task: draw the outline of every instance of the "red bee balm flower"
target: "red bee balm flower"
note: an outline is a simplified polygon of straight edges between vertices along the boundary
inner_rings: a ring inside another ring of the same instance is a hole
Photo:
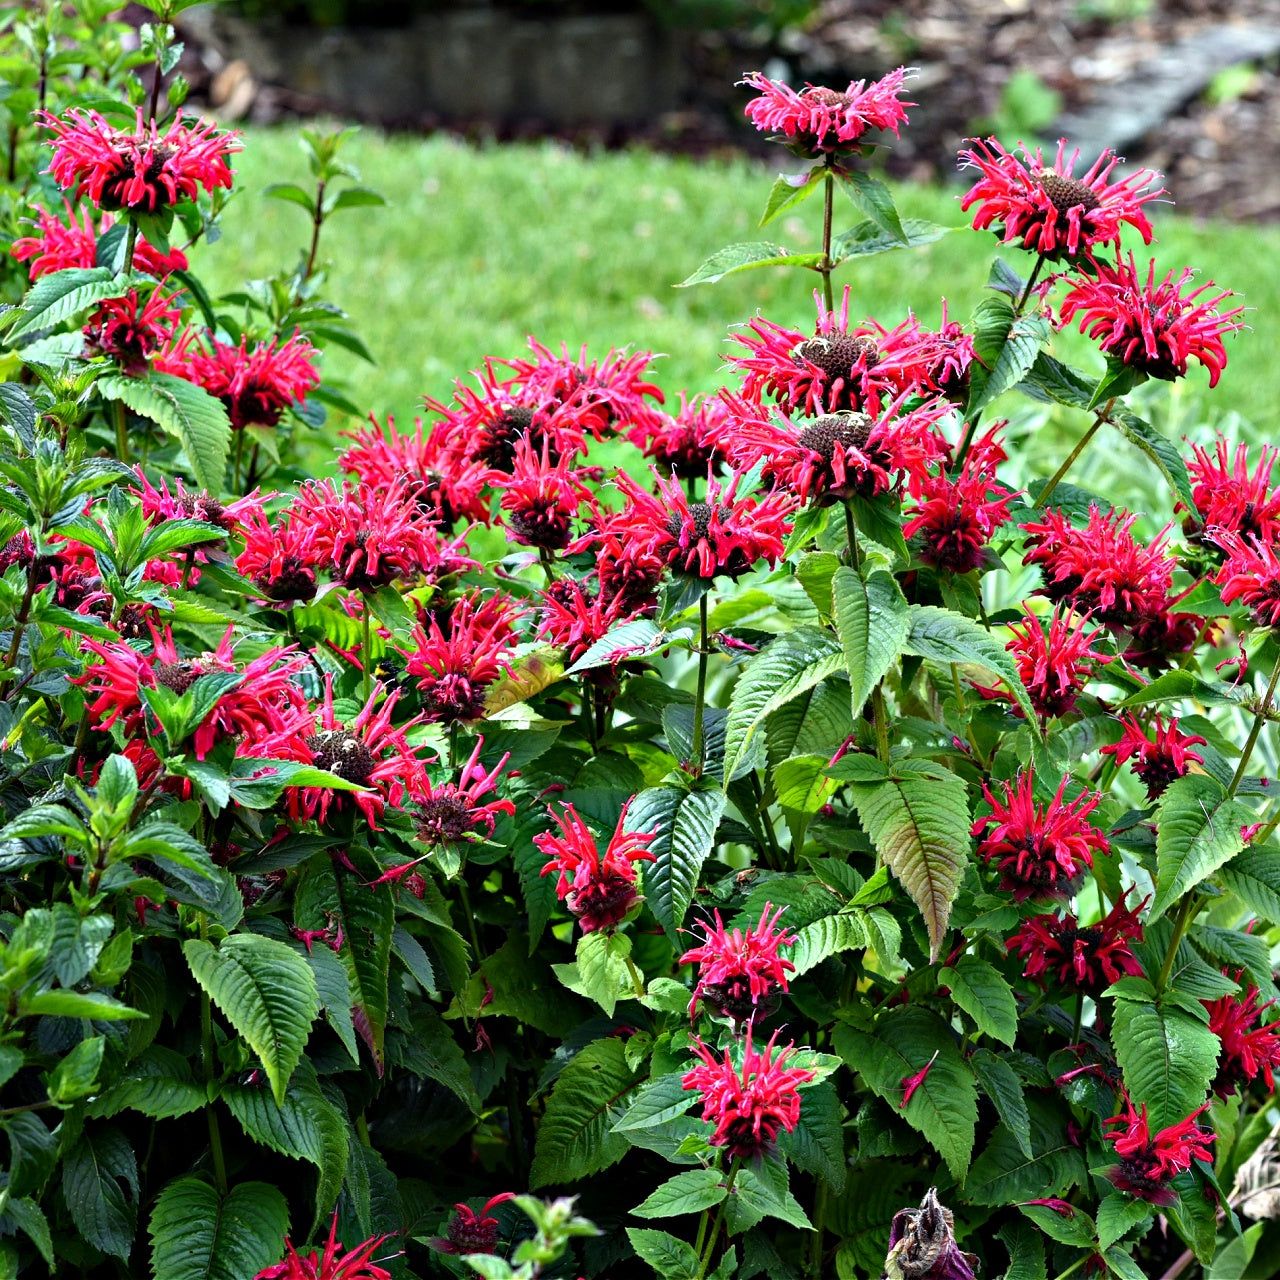
[[[1248,444],[1238,443],[1232,456],[1227,441],[1219,436],[1213,457],[1200,445],[1192,445],[1193,457],[1186,463],[1193,482],[1192,493],[1200,528],[1206,531],[1219,529],[1243,535],[1253,535],[1272,545],[1280,535],[1280,490],[1270,488],[1271,474],[1279,449],[1262,445],[1257,468],[1250,474]]]
[[[273,523],[261,509],[248,512],[242,532],[246,545],[235,561],[238,573],[252,580],[268,601],[275,603],[311,600],[317,588],[316,571],[324,561],[326,553],[319,545],[318,530],[310,521],[300,518],[297,512],[287,510]]]
[[[698,395],[689,400],[681,392],[681,410],[676,416],[658,415],[627,433],[629,440],[655,462],[660,473],[673,472],[683,479],[702,479],[712,470],[717,473],[725,456],[723,436],[728,408],[721,399]]]
[[[558,816],[548,805],[548,811],[560,827],[561,835],[542,833],[534,837],[534,845],[550,859],[540,874],[559,872],[557,894],[579,918],[584,933],[613,928],[624,919],[638,900],[635,862],[656,860],[646,847],[656,837],[656,833],[625,832],[624,827],[631,800],[623,805],[616,829],[603,855],[599,853],[595,839],[572,805],[566,804]]]
[[[1280,1021],[1274,1021],[1255,1027],[1264,1011],[1277,1002],[1273,1000],[1258,1006],[1259,989],[1251,984],[1242,997],[1227,995],[1213,1001],[1202,1001],[1209,1014],[1209,1028],[1219,1037],[1221,1049],[1217,1072],[1212,1087],[1214,1093],[1223,1099],[1245,1088],[1261,1074],[1269,1093],[1274,1089],[1273,1067],[1280,1065]]]
[[[499,1229],[498,1220],[487,1215],[497,1206],[515,1198],[514,1193],[505,1192],[493,1197],[477,1212],[464,1203],[455,1204],[455,1214],[447,1226],[447,1238],[433,1237],[428,1242],[429,1246],[440,1253],[464,1256],[471,1254],[492,1254],[496,1247]]]
[[[1147,785],[1147,800],[1154,800],[1176,779],[1186,775],[1190,762],[1203,763],[1203,757],[1189,749],[1197,744],[1208,745],[1205,737],[1185,735],[1178,731],[1176,717],[1166,727],[1158,713],[1154,719],[1155,741],[1151,740],[1140,723],[1133,717],[1122,715],[1123,735],[1118,742],[1101,748],[1101,754],[1113,755],[1118,765],[1134,759],[1133,772]]]
[[[550,441],[544,437],[539,451],[526,436],[516,445],[510,478],[501,477],[502,498],[501,505],[507,527],[517,542],[551,551],[563,550],[570,540],[570,527],[581,503],[590,495],[564,458],[552,466],[549,455]]]
[[[1169,1205],[1176,1201],[1176,1193],[1167,1185],[1179,1174],[1189,1169],[1194,1159],[1212,1163],[1212,1152],[1208,1144],[1214,1140],[1216,1134],[1195,1124],[1196,1118],[1210,1107],[1208,1102],[1179,1122],[1160,1131],[1152,1137],[1148,1125],[1146,1104],[1142,1103],[1140,1111],[1135,1111],[1131,1099],[1125,1096],[1125,1110],[1104,1123],[1119,1126],[1115,1131],[1104,1135],[1104,1140],[1113,1143],[1122,1163],[1107,1171],[1107,1177],[1118,1189],[1156,1205]]]
[[[1080,255],[1100,244],[1118,243],[1123,223],[1137,228],[1145,243],[1151,243],[1153,232],[1142,206],[1163,193],[1163,189],[1146,190],[1160,175],[1142,169],[1115,183],[1109,180],[1120,159],[1107,149],[1079,178],[1073,174],[1080,150],[1067,155],[1065,139],[1060,141],[1052,168],[1046,166],[1040,147],[1032,153],[1023,147],[1023,158],[1009,152],[993,137],[986,140],[971,139],[975,146],[960,152],[961,167],[976,167],[984,175],[961,200],[962,211],[978,204],[972,225],[976,229],[994,228],[1004,243],[1016,243],[1051,260]]]
[[[416,817],[418,839],[429,846],[446,845],[493,836],[497,814],[515,815],[515,807],[509,799],[495,799],[483,804],[480,798],[494,789],[498,777],[510,757],[510,753],[505,754],[491,771],[486,771],[479,761],[484,739],[479,736],[471,756],[461,770],[457,783],[449,782],[434,784],[426,780],[419,794]]]
[[[63,120],[47,112],[37,112],[37,119],[55,135],[50,173],[63,188],[73,188],[104,210],[126,209],[153,212],[197,197],[201,189],[231,188],[233,176],[225,158],[241,146],[235,134],[219,133],[215,124],[207,122],[190,126],[176,118],[162,138],[154,121],[145,125],[139,108],[134,131],[118,130],[96,111],[71,109]]]
[[[915,104],[900,100],[908,70],[900,67],[869,86],[865,80],[851,82],[844,91],[807,84],[800,92],[759,72],[747,73],[741,83],[760,94],[746,105],[745,113],[759,131],[780,133],[798,154],[821,158],[829,154],[850,155],[861,153],[860,139],[870,130],[888,130],[897,136],[901,125],[907,122],[906,108]]]
[[[786,908],[778,908],[770,918],[772,903],[766,903],[758,923],[744,932],[736,928],[730,933],[726,931],[718,911],[714,912],[714,926],[702,922],[705,942],[681,955],[679,964],[700,964],[699,978],[689,1008],[690,1018],[695,1017],[700,998],[718,1013],[729,1016],[735,1024],[753,1019],[757,1014],[767,1014],[776,1004],[776,992],[788,990],[788,973],[796,966],[779,955],[780,947],[794,945],[795,937],[785,929],[777,930],[777,923]]]
[[[1215,540],[1229,555],[1214,581],[1222,587],[1221,598],[1226,605],[1238,599],[1251,611],[1256,622],[1263,627],[1280,627],[1280,560],[1274,547],[1255,536],[1242,536],[1221,531],[1215,534]]]
[[[795,1047],[788,1044],[773,1058],[776,1033],[762,1052],[754,1049],[748,1026],[741,1069],[734,1066],[729,1048],[721,1061],[697,1039],[691,1046],[702,1062],[684,1075],[682,1083],[685,1090],[699,1089],[703,1095],[703,1120],[715,1122],[711,1145],[724,1146],[731,1157],[747,1159],[763,1155],[773,1147],[779,1130],[793,1131],[799,1119],[801,1103],[797,1088],[814,1078],[813,1071],[785,1066]]]
[[[391,1273],[371,1261],[374,1251],[386,1240],[386,1236],[373,1237],[339,1257],[342,1246],[336,1239],[337,1215],[335,1211],[329,1237],[322,1256],[314,1250],[306,1257],[300,1257],[290,1241],[286,1239],[286,1257],[282,1262],[260,1271],[254,1280],[391,1280]]]
[[[1064,324],[1079,316],[1081,332],[1100,342],[1101,352],[1150,377],[1172,381],[1187,374],[1189,358],[1194,358],[1208,369],[1210,388],[1216,385],[1228,360],[1221,336],[1245,327],[1235,318],[1244,312],[1243,306],[1222,313],[1216,308],[1233,294],[1225,289],[1208,301],[1196,302],[1200,295],[1215,287],[1212,280],[1184,295],[1183,288],[1195,278],[1191,268],[1184,268],[1175,281],[1172,270],[1157,285],[1151,260],[1145,282],[1140,279],[1131,253],[1112,265],[1097,262],[1090,269],[1097,274],[1073,279],[1060,307]]]
[[[156,368],[194,382],[225,403],[233,430],[252,425],[275,427],[288,406],[304,401],[309,391],[321,384],[315,363],[316,349],[298,334],[282,342],[279,338],[249,346],[245,336],[236,347],[208,338],[210,350],[206,352],[190,334],[157,362]]]
[[[1142,969],[1129,944],[1143,939],[1143,928],[1138,916],[1146,900],[1132,911],[1126,909],[1123,900],[1095,925],[1080,926],[1075,915],[1039,915],[1026,920],[1009,940],[1007,950],[1027,960],[1023,976],[1043,981],[1044,975],[1055,974],[1059,985],[1068,991],[1079,992],[1096,997],[1110,985],[1125,976],[1142,976]]]
[[[1035,805],[1033,773],[1029,769],[1018,774],[1013,784],[1003,782],[1004,801],[996,799],[984,782],[983,792],[993,812],[974,823],[972,834],[979,838],[978,853],[987,861],[998,860],[1002,876],[1001,889],[1014,895],[1015,901],[1052,898],[1066,899],[1078,889],[1096,854],[1107,856],[1111,849],[1103,833],[1085,820],[1101,801],[1101,795],[1083,793],[1073,801],[1062,802],[1069,775],[1064,777],[1053,799],[1045,807]]]
[[[509,657],[516,640],[512,625],[521,615],[503,595],[482,602],[477,592],[456,602],[444,626],[432,615],[425,630],[421,625],[413,632],[414,649],[400,651],[406,656],[406,674],[415,678],[423,695],[424,713],[427,722],[473,721],[483,716],[485,697],[490,685],[509,669]]]
[[[112,214],[103,213],[96,232],[89,208],[82,210],[79,223],[71,206],[66,204],[66,223],[44,209],[38,209],[38,230],[36,234],[15,240],[10,251],[17,261],[30,261],[29,278],[33,281],[46,274],[70,268],[94,268],[97,264],[97,241],[113,224]],[[175,270],[186,270],[189,260],[179,248],[161,254],[139,236],[135,239],[133,269],[163,279]]]
[[[634,558],[654,555],[669,567],[706,579],[721,576],[737,578],[762,559],[772,566],[781,555],[791,525],[787,519],[796,505],[789,495],[778,493],[759,499],[737,496],[739,477],[734,475],[726,488],[709,478],[706,500],[690,502],[676,476],[664,479],[655,472],[657,495],[645,491],[623,472],[613,481],[629,502],[621,512],[605,515],[600,528],[571,544],[570,552],[586,550],[594,543],[615,535]]]
[[[592,591],[582,583],[566,579],[562,579],[542,594],[544,603],[536,634],[555,647],[563,649],[565,667],[571,666],[595,643],[624,621],[629,621],[635,614],[623,593],[607,597]],[[583,674],[588,677],[601,676],[608,668],[598,668]],[[627,654],[621,651],[615,662],[625,661]]]
[[[173,305],[174,299],[157,288],[145,299],[135,290],[131,290],[123,297],[106,301],[97,308],[84,328],[86,354],[113,357],[124,372],[134,376],[143,376],[147,371],[149,359],[164,348],[172,339],[181,319],[181,311]]]

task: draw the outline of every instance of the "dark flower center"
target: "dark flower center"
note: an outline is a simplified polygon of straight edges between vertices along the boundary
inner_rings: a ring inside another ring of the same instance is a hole
[[[224,505],[206,492],[198,494],[184,494],[178,499],[177,506],[184,516],[217,525],[228,530],[234,527],[234,520],[227,516]]]
[[[358,738],[343,729],[333,729],[308,736],[304,743],[313,754],[313,762],[316,767],[335,774],[346,781],[361,785],[369,781],[376,766],[375,758],[366,745]]]
[[[552,550],[561,550],[569,543],[569,517],[557,507],[554,499],[530,502],[524,509],[508,513],[508,522],[512,530],[527,544]]]
[[[182,659],[172,662],[160,662],[155,665],[154,672],[157,682],[181,695],[187,691],[204,672],[197,662],[189,659]]]
[[[871,368],[879,362],[880,354],[873,340],[864,336],[836,335],[832,337],[820,336],[807,340],[796,349],[796,355],[820,368],[829,380],[846,379],[857,362],[862,361],[865,368]]]
[[[711,525],[717,514],[717,509],[709,503],[703,502],[689,503],[689,515],[687,519],[678,512],[672,512],[666,521],[665,530],[671,537],[679,539],[686,528],[690,530],[690,545],[694,545],[700,541],[708,539]],[[721,519],[728,515],[730,508],[720,507],[718,514]]]
[[[820,455],[829,464],[833,458],[837,447],[864,450],[868,443],[872,428],[872,418],[860,413],[828,414],[819,418],[804,428],[797,439],[800,446]]]
[[[456,794],[441,794],[425,802],[419,807],[417,826],[419,837],[427,844],[460,841],[474,829],[475,824],[471,810],[464,797]]]
[[[766,1018],[778,1007],[779,999],[775,989],[767,992],[757,1001],[751,993],[749,977],[739,974],[723,983],[706,985],[701,989],[704,1002],[722,1015],[730,1017],[735,1023],[741,1023],[753,1017]]]
[[[274,601],[310,600],[315,594],[316,584],[314,571],[299,557],[290,555],[284,558],[279,572],[273,575],[264,571],[255,578],[255,583],[267,598]]]
[[[510,473],[514,465],[516,444],[521,438],[531,435],[534,426],[535,412],[533,408],[520,406],[508,406],[497,420],[484,430],[478,443],[474,455],[476,459],[495,469]],[[553,448],[549,453],[549,461],[554,462],[559,456]]]
[[[1081,181],[1061,175],[1051,170],[1042,170],[1036,174],[1045,193],[1058,212],[1065,215],[1071,208],[1082,207],[1086,213],[1094,211],[1101,206],[1101,200],[1093,190]]]
[[[851,101],[849,94],[825,87],[818,87],[806,91],[802,96],[830,107],[843,107],[848,105]]]
[[[459,1212],[450,1222],[447,1229],[448,1240],[456,1247],[459,1253],[493,1253],[498,1235],[498,1224],[496,1219],[476,1216],[465,1217]]]

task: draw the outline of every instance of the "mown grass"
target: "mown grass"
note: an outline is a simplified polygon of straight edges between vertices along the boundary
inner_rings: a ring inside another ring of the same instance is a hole
[[[715,250],[734,241],[773,239],[798,252],[817,248],[821,206],[814,200],[762,232],[756,224],[774,171],[746,160],[698,161],[637,151],[583,156],[553,144],[473,147],[442,137],[420,139],[364,133],[348,146],[365,183],[386,195],[391,207],[343,212],[326,229],[320,256],[329,263],[328,294],[350,312],[353,323],[379,360],[376,367],[331,349],[326,369],[361,407],[409,420],[424,393],[446,398],[451,382],[490,356],[519,354],[529,333],[554,346],[588,344],[593,354],[624,344],[666,353],[654,368],[666,392],[709,390],[723,384],[722,364],[729,328],[757,312],[804,329],[813,323],[813,275],[773,269],[748,272],[714,285],[672,288]],[[1161,206],[1156,215],[1160,269],[1192,265],[1244,295],[1252,328],[1229,342],[1230,366],[1211,396],[1202,370],[1158,397],[1153,412],[1168,430],[1202,429],[1234,413],[1250,421],[1254,437],[1274,435],[1278,398],[1272,356],[1280,337],[1280,229],[1193,224]],[[201,251],[195,265],[218,290],[290,263],[306,242],[310,228],[301,209],[260,195],[271,181],[307,181],[295,130],[249,130],[237,164],[241,194],[226,213],[221,242]],[[995,244],[993,236],[961,230],[931,245],[857,260],[844,266],[836,282],[852,286],[852,313],[892,324],[913,310],[924,323],[936,323],[944,292],[953,317],[965,318],[980,297]],[[963,227],[954,190],[902,187],[896,193],[903,215]],[[1086,343],[1075,337],[1069,344],[1085,368],[1102,367]],[[1031,433],[1034,449],[1056,449],[1057,432]],[[851,205],[837,210],[838,230],[860,219]],[[1031,259],[1017,250],[1001,251],[1024,273]]]

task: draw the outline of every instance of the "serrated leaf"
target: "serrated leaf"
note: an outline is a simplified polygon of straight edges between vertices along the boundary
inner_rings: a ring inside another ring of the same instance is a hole
[[[1006,1224],[998,1233],[1010,1256],[1010,1264],[1001,1280],[1047,1280],[1043,1240],[1032,1224],[1019,1219]]]
[[[1048,319],[1034,312],[1017,317],[1008,297],[983,298],[975,312],[975,348],[982,362],[975,360],[970,373],[970,393],[965,415],[970,416],[982,410],[992,401],[1021,382],[1052,334]]]
[[[683,1072],[675,1072],[649,1080],[634,1093],[624,1114],[613,1126],[613,1131],[619,1133],[654,1127],[684,1114],[696,1100],[697,1094],[682,1087]]]
[[[288,1205],[277,1187],[253,1181],[232,1187],[225,1198],[198,1177],[183,1177],[169,1183],[159,1194],[149,1223],[154,1280],[244,1280],[280,1260],[289,1223]]]
[[[895,1008],[882,1015],[869,1032],[842,1023],[836,1026],[833,1045],[850,1067],[859,1072],[873,1091],[892,1106],[939,1151],[956,1180],[963,1183],[968,1173],[977,1119],[977,1089],[973,1075],[961,1055],[951,1028],[935,1013],[916,1006]],[[905,1106],[903,1082],[933,1063]]]
[[[1003,1124],[997,1127],[986,1147],[972,1165],[966,1185],[966,1194],[974,1204],[992,1205],[1064,1195],[1073,1185],[1087,1181],[1087,1170],[1081,1151],[1071,1143],[1065,1132],[1069,1115],[1059,1104],[1033,1094],[1027,1101],[1031,1127],[1032,1156],[1025,1154],[1018,1139]]]
[[[740,1168],[727,1215],[733,1230],[735,1216],[749,1218],[753,1223],[765,1217],[775,1217],[802,1230],[812,1230],[812,1224],[787,1184],[788,1172],[785,1163],[766,1161],[759,1165],[745,1165]]]
[[[598,1003],[608,1017],[612,1017],[618,1000],[632,994],[627,959],[630,953],[631,945],[628,935],[595,931],[581,937],[577,945],[575,962],[571,965],[553,965],[553,969],[568,988]]]
[[[799,1120],[794,1131],[779,1133],[779,1148],[787,1160],[798,1169],[811,1174],[837,1194],[843,1190],[848,1169],[842,1123],[842,1105],[833,1082],[828,1080],[805,1088]]]
[[[901,655],[911,629],[911,615],[906,601],[893,576],[881,570],[874,570],[864,579],[853,569],[846,566],[837,569],[832,579],[833,615],[842,645],[846,668],[850,674],[852,714],[858,716],[873,690]]]
[[[614,628],[592,644],[573,665],[563,672],[565,676],[575,675],[583,671],[606,665],[615,665],[624,660],[651,655],[670,643],[674,636],[648,619],[633,619]]]
[[[909,241],[889,188],[882,182],[863,171],[839,169],[836,174],[841,189],[857,208],[885,234],[905,246]]]
[[[1145,1201],[1117,1192],[1112,1192],[1105,1196],[1099,1204],[1096,1216],[1097,1240],[1104,1251],[1122,1238],[1126,1233],[1152,1214],[1152,1207]]]
[[[639,792],[627,810],[627,831],[657,833],[647,850],[655,855],[655,862],[643,864],[643,885],[650,908],[672,941],[676,943],[702,869],[713,847],[717,828],[727,803],[726,794],[717,788],[686,791],[676,786],[664,785]]]
[[[693,1280],[700,1270],[698,1256],[690,1244],[661,1230],[627,1227],[627,1235],[636,1254],[653,1269],[661,1280]]]
[[[51,328],[93,305],[111,298],[122,297],[140,282],[135,278],[116,275],[107,268],[69,268],[44,275],[32,286],[22,303],[24,314],[10,332],[9,337],[14,340],[37,330]]]
[[[832,243],[832,258],[839,263],[849,258],[873,255],[893,250],[936,242],[956,228],[946,227],[922,219],[902,219],[901,224],[906,240],[892,235],[872,220],[861,222],[849,230],[834,236]]]
[[[568,1063],[557,1079],[539,1127],[529,1185],[535,1189],[552,1183],[575,1182],[612,1166],[631,1148],[627,1139],[614,1132],[612,1127],[623,1113],[625,1098],[641,1077],[626,1063],[623,1042],[612,1036],[589,1044]]]
[[[231,438],[230,423],[223,403],[201,387],[173,375],[152,372],[142,379],[114,373],[99,378],[95,385],[104,398],[122,402],[135,412],[156,422],[180,442],[199,486],[215,493],[222,492]]]
[[[862,825],[886,865],[893,871],[920,909],[929,934],[932,960],[938,959],[947,930],[950,914],[970,853],[970,823],[966,786],[959,777],[936,765],[920,766],[923,771],[907,768],[916,762],[906,762],[895,775],[871,782],[852,782],[848,786]]]
[[[1014,1070],[1006,1061],[987,1049],[979,1048],[971,1055],[969,1060],[980,1087],[994,1105],[1001,1121],[1010,1132],[1022,1154],[1028,1158],[1032,1156],[1030,1117],[1021,1081]]]
[[[764,227],[823,188],[823,168],[818,166],[805,173],[795,175],[779,174],[772,186],[759,226]]]
[[[1174,781],[1164,792],[1157,817],[1156,890],[1148,919],[1154,923],[1171,905],[1238,854],[1245,845],[1240,827],[1255,820],[1253,812],[1228,796],[1226,787],[1206,774],[1190,774]]]
[[[245,933],[230,935],[218,946],[195,938],[183,943],[183,952],[196,981],[263,1063],[277,1103],[282,1103],[291,1077],[299,1061],[320,1005],[311,967],[284,943],[262,936]]]
[[[1189,509],[1195,510],[1191,481],[1186,464],[1177,446],[1149,423],[1125,408],[1113,407],[1109,421],[1123,436],[1151,459],[1168,482],[1181,502]]]
[[[798,977],[812,969],[828,957],[854,948],[865,948],[868,944],[867,934],[859,913],[842,913],[822,918],[798,930],[790,958],[795,967],[793,976]]]
[[[949,987],[956,1004],[975,1021],[981,1031],[1012,1047],[1016,1038],[1018,1021],[1017,1006],[1010,985],[991,964],[972,955],[962,955],[954,966],[940,971],[939,982]]]
[[[1152,1133],[1182,1120],[1203,1103],[1216,1070],[1220,1044],[1218,1037],[1198,1018],[1173,1005],[1159,1006],[1120,999],[1115,1002],[1112,1035],[1117,1060],[1134,1106],[1146,1103]]]
[[[89,1102],[85,1113],[95,1117],[111,1117],[126,1109],[135,1110],[154,1119],[177,1118],[199,1109],[207,1100],[205,1085],[196,1082],[189,1062],[184,1056],[164,1046],[152,1045],[127,1065],[119,1078]]]
[[[1017,664],[1001,642],[977,622],[951,610],[932,606],[911,606],[911,628],[903,651],[927,659],[944,663],[974,663],[991,671],[1003,680],[1032,726],[1038,725],[1033,706],[1019,674]]]
[[[632,1213],[643,1218],[664,1218],[700,1211],[720,1203],[727,1194],[722,1173],[717,1169],[697,1169],[678,1174],[656,1188]]]
[[[823,254],[789,254],[782,246],[768,242],[752,242],[729,245],[718,251],[709,258],[692,274],[676,286],[682,288],[701,283],[714,283],[728,275],[750,269],[772,266],[795,266],[816,267],[822,262]]]
[[[138,1171],[134,1151],[118,1129],[87,1128],[64,1158],[62,1168],[62,1192],[77,1230],[93,1247],[127,1262],[137,1225]]]
[[[828,632],[802,627],[777,637],[747,664],[732,692],[726,726],[725,779],[732,778],[755,733],[768,715],[843,667],[843,652],[836,638]]]
[[[1280,923],[1280,850],[1264,847],[1259,849],[1247,848],[1220,870],[1219,877],[1225,887],[1237,896],[1246,907],[1261,919],[1273,923]]]

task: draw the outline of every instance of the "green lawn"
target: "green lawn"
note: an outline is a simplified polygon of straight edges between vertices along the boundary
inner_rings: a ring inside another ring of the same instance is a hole
[[[733,241],[773,238],[795,252],[816,249],[821,206],[813,200],[763,232],[756,225],[774,171],[744,160],[708,162],[634,152],[581,156],[551,144],[472,148],[445,138],[386,138],[367,131],[349,144],[348,157],[391,206],[343,213],[327,228],[320,255],[330,263],[329,295],[346,308],[380,364],[373,368],[334,348],[327,357],[327,376],[342,380],[357,404],[409,420],[424,392],[444,397],[452,381],[490,355],[518,354],[530,332],[549,344],[589,342],[592,353],[627,344],[664,353],[656,376],[668,394],[717,388],[728,329],[757,311],[803,328],[813,324],[812,274],[772,269],[749,272],[715,285],[672,288],[714,250]],[[1151,411],[1167,430],[1198,430],[1234,411],[1250,421],[1254,437],[1274,435],[1276,393],[1269,370],[1280,333],[1280,229],[1194,225],[1161,206],[1157,215],[1161,269],[1191,264],[1245,296],[1252,328],[1229,343],[1230,364],[1217,391],[1206,396],[1207,379],[1199,369]],[[271,181],[305,181],[306,167],[292,130],[249,130],[238,162],[240,195],[227,211],[221,243],[201,249],[195,264],[218,290],[292,262],[310,231],[301,209],[259,195]],[[964,318],[981,295],[995,237],[961,230],[929,246],[854,261],[836,279],[853,287],[853,313],[893,324],[913,308],[925,323],[936,323],[944,291],[953,317]],[[953,226],[965,223],[953,191],[904,187],[897,192],[902,213]],[[848,205],[837,208],[837,230],[860,219]],[[1004,249],[1008,261],[1025,272],[1030,256]],[[1072,345],[1083,362],[1093,355],[1079,339]]]

